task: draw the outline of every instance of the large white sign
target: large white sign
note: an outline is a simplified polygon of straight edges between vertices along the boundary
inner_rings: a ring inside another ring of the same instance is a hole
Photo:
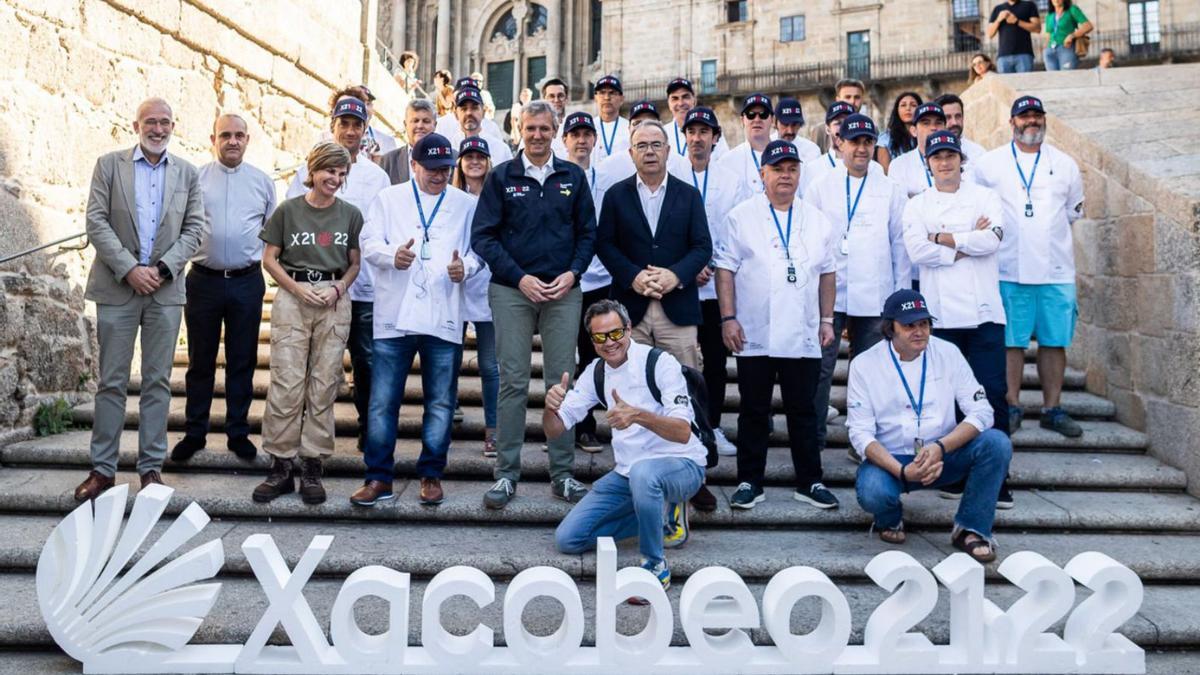
[[[440,608],[449,597],[464,596],[482,608],[496,600],[495,583],[475,567],[455,566],[438,573],[429,583],[422,598],[421,646],[408,646],[410,575],[380,566],[361,568],[345,579],[330,613],[328,636],[303,595],[303,588],[332,544],[332,536],[315,536],[294,569],[289,569],[270,535],[250,535],[241,546],[270,604],[244,645],[189,645],[220,592],[220,583],[197,583],[214,577],[224,564],[221,541],[211,540],[159,566],[205,527],[209,517],[193,502],[142,555],[138,555],[174,491],[158,484],[141,490],[122,529],[128,489],[124,484],[72,512],[54,529],[39,558],[36,579],[40,610],[55,641],[89,673],[607,673],[1144,673],[1144,651],[1114,631],[1138,611],[1144,594],[1139,577],[1101,552],[1082,553],[1061,569],[1036,552],[1017,552],[1005,558],[998,572],[1026,593],[1005,611],[984,597],[984,568],[963,553],[953,554],[929,571],[901,550],[879,554],[864,568],[869,578],[891,594],[867,617],[863,645],[848,645],[852,617],[847,599],[822,571],[809,567],[791,567],[778,572],[764,588],[761,607],[743,580],[729,568],[708,566],[689,577],[679,597],[679,618],[688,646],[671,646],[675,616],[658,580],[642,568],[617,569],[614,541],[601,538],[597,555],[595,647],[580,646],[586,621],[578,586],[564,571],[546,566],[523,570],[509,583],[503,599],[504,646],[495,646],[493,629],[481,625],[462,637],[447,632],[440,622]],[[531,635],[522,624],[522,611],[532,599],[553,597],[566,609],[560,627],[548,637]],[[913,628],[936,608],[939,582],[949,591],[950,644],[936,645]],[[389,602],[389,630],[369,636],[354,622],[355,601],[371,595]],[[616,631],[616,607],[635,595],[649,600],[649,619],[641,633],[627,636]],[[797,601],[819,598],[818,627],[802,636],[790,632],[790,616]],[[266,646],[270,633],[281,623],[293,646]],[[774,645],[754,645],[746,629],[765,627]],[[1076,581],[1093,591],[1075,608]],[[1047,630],[1067,616],[1061,636]],[[705,629],[727,629],[716,636]]]

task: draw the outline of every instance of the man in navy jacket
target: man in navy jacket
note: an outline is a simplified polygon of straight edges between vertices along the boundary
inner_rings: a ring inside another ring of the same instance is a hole
[[[613,185],[605,195],[597,233],[596,252],[613,277],[612,296],[628,308],[633,327],[632,336],[636,342],[663,348],[684,365],[699,368],[697,327],[702,321],[696,278],[712,258],[712,245],[703,201],[697,189],[667,174],[667,160],[670,149],[664,127],[651,120],[634,129],[630,152],[637,167],[637,174]]]
[[[594,257],[595,211],[586,176],[577,165],[553,157],[551,147],[559,122],[554,109],[543,100],[527,104],[522,116],[523,151],[516,158],[496,166],[486,179],[475,212],[472,228],[472,248],[489,266],[492,276],[488,295],[496,330],[500,380],[498,407],[496,482],[483,498],[486,508],[503,509],[514,495],[520,475],[520,455],[524,441],[534,328],[541,334],[546,390],[575,371],[575,344],[580,324],[582,295],[578,281]],[[574,504],[588,491],[572,477],[574,441],[567,435],[549,443],[552,495]]]

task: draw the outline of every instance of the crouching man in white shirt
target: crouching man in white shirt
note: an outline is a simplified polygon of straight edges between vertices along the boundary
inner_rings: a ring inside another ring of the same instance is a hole
[[[548,440],[556,438],[581,421],[596,404],[606,405],[616,468],[593,483],[591,491],[573,508],[556,529],[556,546],[562,553],[575,554],[593,550],[599,537],[627,538],[637,535],[644,568],[654,574],[667,589],[671,574],[664,558],[664,514],[667,504],[672,504],[673,546],[681,545],[687,538],[686,502],[700,487],[705,477],[706,449],[693,431],[693,408],[679,361],[661,349],[654,365],[654,382],[660,393],[657,401],[651,392],[646,366],[653,348],[631,341],[631,322],[625,307],[613,300],[602,300],[587,308],[583,322],[599,355],[575,382],[575,388],[568,390],[568,374],[547,392],[542,422]],[[596,391],[596,368],[603,368],[603,392]]]
[[[848,391],[848,426],[851,445],[863,458],[856,479],[857,500],[862,508],[874,516],[874,524],[884,542],[899,544],[904,542],[901,495],[914,490],[939,488],[965,479],[965,488],[954,521],[951,543],[981,563],[992,562],[996,558],[992,531],[998,493],[1011,461],[1012,445],[1007,436],[992,428],[993,410],[965,358],[952,343],[930,336],[932,318],[923,297],[915,291],[901,289],[888,298],[883,311],[885,339],[851,362]],[[955,422],[955,404],[963,411],[963,422]]]

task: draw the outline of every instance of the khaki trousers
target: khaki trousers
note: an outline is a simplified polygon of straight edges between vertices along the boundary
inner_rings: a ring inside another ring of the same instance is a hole
[[[641,344],[658,347],[671,354],[683,365],[698,369],[701,365],[697,339],[697,326],[678,326],[672,323],[665,313],[660,301],[651,299],[642,321],[632,328],[632,339]]]
[[[327,457],[333,453],[335,428],[334,406],[339,386],[344,380],[343,355],[351,326],[351,303],[348,297],[342,297],[333,308],[309,306],[280,287],[272,304],[270,380],[263,422],[263,447],[266,452],[281,459]],[[330,281],[310,285],[318,288],[328,286]]]

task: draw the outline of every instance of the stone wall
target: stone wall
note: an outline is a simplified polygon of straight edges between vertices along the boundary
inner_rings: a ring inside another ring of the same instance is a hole
[[[270,172],[295,166],[327,124],[328,99],[333,87],[361,81],[364,72],[358,2],[341,0],[335,17],[328,2],[305,0],[0,0],[0,174],[0,257],[82,231],[87,190],[96,156],[137,142],[131,124],[138,101],[158,95],[172,103],[178,125],[170,149],[198,164],[210,161],[210,125],[219,112],[238,112],[248,120],[252,139],[246,160]],[[0,433],[27,424],[37,403],[47,397],[85,395],[95,370],[93,308],[82,301],[82,283],[92,258],[90,250],[67,252],[50,249],[0,267]],[[369,61],[368,83],[379,97],[376,124],[392,129],[402,118],[404,96],[393,79],[376,64]]]
[[[1068,354],[1071,366],[1087,370],[1087,389],[1115,401],[1119,421],[1147,432],[1154,455],[1188,472],[1190,492],[1200,493],[1200,267],[1200,63],[991,77],[966,91],[967,133],[989,148],[1010,140],[1007,122],[1011,102],[1018,93],[1039,95],[1048,107],[1048,141],[1070,153],[1080,165],[1085,185],[1085,216],[1073,225],[1080,311],[1076,339]]]

